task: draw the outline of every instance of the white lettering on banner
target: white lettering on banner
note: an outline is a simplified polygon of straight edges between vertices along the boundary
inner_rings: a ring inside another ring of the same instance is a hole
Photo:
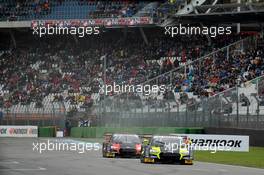
[[[6,126],[1,125],[0,128],[0,137],[38,137],[38,127],[36,126],[14,126],[10,125]]]
[[[210,150],[214,150],[217,148],[224,148],[224,149],[220,151],[229,151],[248,152],[249,150],[249,136],[235,135],[217,135],[199,134],[171,134],[173,135],[177,135],[186,136],[190,138],[195,149],[195,146],[200,147],[207,146],[205,147],[210,147]]]
[[[81,26],[105,26],[109,27],[114,26],[127,26],[142,25],[146,25],[153,24],[153,18],[149,17],[132,17],[128,18],[108,18],[96,19],[76,20],[46,20],[32,21],[31,23],[31,27],[33,28],[41,26],[48,26],[46,25],[54,26],[58,26],[62,27],[69,26],[76,26],[74,27]]]

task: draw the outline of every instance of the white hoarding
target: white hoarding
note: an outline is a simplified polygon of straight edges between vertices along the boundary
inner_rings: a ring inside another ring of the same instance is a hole
[[[36,126],[14,126],[10,125],[8,126],[4,126],[0,125],[0,137],[38,137],[38,127]]]
[[[249,136],[239,135],[218,135],[198,134],[174,134],[177,135],[188,136],[191,140],[194,147],[194,149],[198,150],[207,150],[228,151],[233,151],[248,152],[249,150]]]

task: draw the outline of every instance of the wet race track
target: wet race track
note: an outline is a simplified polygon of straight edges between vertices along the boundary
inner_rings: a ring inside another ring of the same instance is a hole
[[[179,165],[157,164],[142,164],[138,159],[118,158],[102,158],[101,154],[101,150],[97,151],[87,151],[83,154],[79,154],[78,151],[46,151],[40,154],[37,150],[33,150],[33,143],[45,141],[48,139],[17,138],[0,138],[0,174],[3,175],[55,175],[101,175],[148,175],[152,174],[157,175],[167,175],[171,174],[188,175],[258,175],[264,175],[264,170],[262,169],[251,168],[236,166],[224,165],[209,163],[205,163],[194,161],[194,165]],[[69,140],[60,140],[63,142],[69,142]]]

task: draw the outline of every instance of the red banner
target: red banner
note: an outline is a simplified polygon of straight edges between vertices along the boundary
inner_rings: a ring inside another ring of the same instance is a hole
[[[58,26],[62,27],[71,26],[81,27],[92,26],[104,26],[108,27],[115,26],[131,26],[144,25],[148,25],[153,24],[153,19],[149,17],[134,17],[132,18],[109,18],[97,19],[77,20],[42,20],[32,21],[31,23],[31,27],[50,26]]]

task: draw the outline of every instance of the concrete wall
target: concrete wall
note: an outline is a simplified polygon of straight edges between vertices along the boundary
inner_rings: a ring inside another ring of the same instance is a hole
[[[0,28],[27,28],[31,27],[31,21],[1,21],[0,24]]]

